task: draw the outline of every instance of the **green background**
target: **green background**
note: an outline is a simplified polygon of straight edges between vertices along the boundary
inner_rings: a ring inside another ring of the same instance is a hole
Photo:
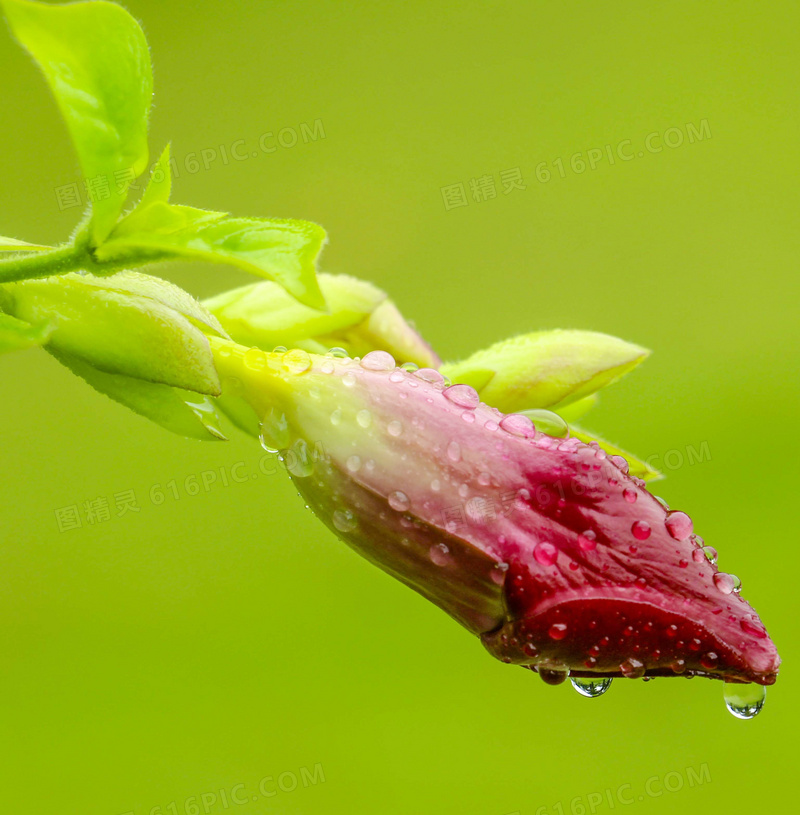
[[[150,150],[171,140],[180,171],[173,200],[234,213],[310,218],[330,231],[321,268],[366,278],[385,288],[445,357],[457,357],[518,331],[573,326],[613,333],[655,350],[647,365],[607,392],[585,425],[668,467],[655,492],[693,515],[697,531],[720,550],[720,567],[736,573],[778,645],[786,668],[758,719],[742,723],[725,712],[721,684],[698,680],[617,681],[603,699],[589,700],[497,661],[440,611],[352,554],[303,508],[285,474],[258,473],[262,450],[239,435],[226,444],[203,444],[174,437],[92,392],[39,349],[3,357],[0,586],[0,772],[4,812],[108,815],[193,814],[193,796],[218,795],[209,813],[446,813],[534,815],[610,811],[606,788],[623,812],[781,812],[795,804],[798,575],[796,486],[798,390],[797,6],[793,3],[261,2],[190,3],[135,0],[126,5],[143,24],[153,52],[156,91]],[[59,209],[54,188],[79,181],[76,159],[43,80],[4,27],[0,30],[2,213],[0,233],[43,243],[62,240],[79,219],[80,209]],[[188,173],[186,156],[243,139],[253,152],[261,135],[320,120],[326,137]],[[231,268],[178,264],[159,271],[202,297],[247,280]],[[55,510],[101,497],[110,500],[112,518],[60,533]],[[446,210],[440,188],[494,174],[498,197]],[[133,489],[141,511],[116,518],[112,496]],[[593,147],[604,151],[597,168],[575,173],[569,161]],[[239,463],[258,478],[222,486],[219,470]],[[503,194],[499,172],[519,167],[527,188]],[[283,792],[251,801],[263,777],[282,775]],[[251,800],[225,809],[219,792],[241,784]],[[219,481],[192,497],[186,487],[213,468]],[[626,142],[631,161],[608,161],[604,148]],[[706,121],[706,137],[689,141],[689,128]],[[304,786],[301,767],[325,773]]]

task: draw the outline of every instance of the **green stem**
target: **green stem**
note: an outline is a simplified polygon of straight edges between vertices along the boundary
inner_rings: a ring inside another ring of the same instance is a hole
[[[51,250],[0,260],[0,285],[23,280],[56,276],[78,271],[91,273],[97,276],[107,276],[123,269],[129,269],[164,259],[164,253],[147,252],[134,248],[122,252],[110,260],[98,261],[88,243],[87,236],[80,231],[72,242]]]

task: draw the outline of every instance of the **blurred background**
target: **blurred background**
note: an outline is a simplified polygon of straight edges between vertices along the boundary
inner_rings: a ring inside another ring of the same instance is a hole
[[[178,172],[172,200],[241,215],[298,217],[323,223],[331,237],[320,268],[363,277],[385,288],[445,358],[455,358],[516,332],[558,327],[602,330],[654,349],[648,363],[605,393],[583,424],[651,460],[668,475],[652,489],[693,516],[697,532],[720,551],[720,566],[743,578],[743,593],[761,614],[783,657],[785,670],[756,720],[738,722],[724,708],[721,683],[697,680],[616,681],[607,696],[594,701],[497,661],[439,610],[353,554],[305,510],[285,474],[263,465],[263,450],[243,436],[208,444],[178,439],[93,392],[39,349],[3,356],[0,585],[0,773],[6,812],[94,815],[421,813],[580,815],[617,809],[642,813],[787,811],[794,796],[797,724],[798,514],[792,463],[798,456],[798,214],[797,5],[787,2],[558,3],[493,1],[424,3],[131,0],[125,5],[142,22],[153,52],[156,93],[150,135],[154,155],[171,139]],[[0,34],[3,105],[1,234],[47,244],[65,239],[83,211],[62,192],[80,182],[77,162],[43,79],[2,24]],[[250,281],[233,269],[185,263],[157,270],[200,297]]]

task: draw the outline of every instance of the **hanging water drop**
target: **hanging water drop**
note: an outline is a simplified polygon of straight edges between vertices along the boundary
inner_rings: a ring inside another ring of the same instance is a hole
[[[584,697],[595,698],[604,694],[609,688],[612,682],[611,677],[606,677],[584,678],[570,678],[571,683],[575,690]]]
[[[352,531],[356,525],[356,519],[352,512],[348,510],[336,510],[333,514],[333,521],[335,528],[339,531],[344,533]]]
[[[723,690],[725,705],[732,715],[740,719],[752,719],[760,712],[764,705],[766,696],[766,687],[762,685],[752,684],[725,683]]]

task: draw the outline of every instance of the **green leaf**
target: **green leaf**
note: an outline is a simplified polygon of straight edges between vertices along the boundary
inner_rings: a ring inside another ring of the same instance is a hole
[[[118,280],[71,273],[54,278],[31,280],[6,286],[12,298],[14,315],[33,324],[52,320],[56,326],[48,342],[53,350],[79,357],[103,372],[123,375],[213,395],[219,394],[220,386],[207,337],[196,325],[196,315],[188,307],[186,316],[168,304],[141,293],[130,282],[130,273],[126,273],[127,288],[117,290]]]
[[[23,0],[0,0],[16,37],[39,64],[54,94],[76,149],[84,176],[94,191],[91,233],[95,244],[103,242],[124,206],[129,184],[146,169],[148,160],[147,129],[152,93],[152,77],[150,57],[145,37],[138,23],[121,6],[102,0],[55,5]]]
[[[583,399],[627,373],[649,355],[648,350],[608,335],[586,331],[554,330],[523,335],[503,341],[477,353],[462,362],[445,364],[439,370],[454,382],[473,385],[479,392],[482,400],[506,413],[535,408],[559,409]]]
[[[153,229],[151,223],[150,228],[134,232],[123,231],[115,234],[96,251],[99,260],[112,259],[123,251],[135,248],[157,252],[159,259],[185,257],[233,265],[260,276],[275,280],[299,301],[313,308],[322,309],[325,305],[316,277],[315,263],[326,237],[323,229],[314,223],[294,220],[230,218],[222,220],[197,221],[184,228]],[[160,216],[168,217],[162,208],[174,209],[174,205],[167,205],[162,202],[147,208],[149,212],[161,206]],[[197,213],[202,211],[183,208],[187,212]]]
[[[226,439],[219,426],[219,420],[214,403],[210,398],[199,394],[165,385],[101,371],[77,356],[50,349],[55,358],[95,389],[128,408],[172,432],[182,436],[206,441]]]
[[[51,249],[54,247],[34,244],[12,238],[0,236],[0,252],[42,251]]]
[[[629,474],[647,481],[653,481],[663,478],[662,473],[649,465],[632,454],[596,435],[588,432],[570,423],[569,430],[571,435],[586,443],[596,441],[602,449],[610,455],[618,455],[626,459],[629,465]]]
[[[22,349],[37,345],[42,345],[52,333],[53,326],[45,323],[34,325],[4,313],[0,313],[0,353]]]

